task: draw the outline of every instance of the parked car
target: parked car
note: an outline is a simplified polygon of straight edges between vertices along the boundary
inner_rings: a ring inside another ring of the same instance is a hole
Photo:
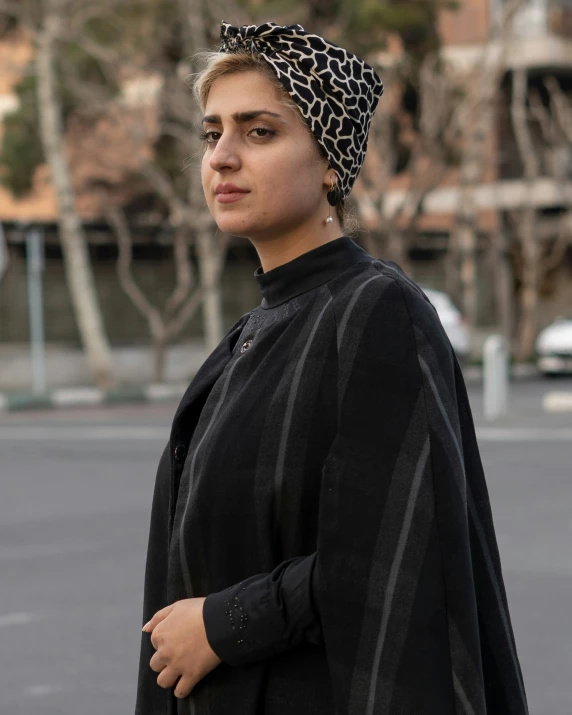
[[[537,363],[538,368],[544,375],[552,375],[568,373],[572,373],[572,312],[568,315],[558,318],[550,325],[541,331],[536,341]]]
[[[464,318],[451,299],[446,293],[423,287],[422,289],[434,307],[437,313],[454,350],[461,364],[468,359],[470,352],[470,334]]]

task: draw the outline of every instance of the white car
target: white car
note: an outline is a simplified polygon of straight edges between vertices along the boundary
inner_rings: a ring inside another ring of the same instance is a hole
[[[572,373],[572,314],[557,319],[540,333],[536,341],[537,363],[538,368],[544,375],[552,375],[566,373]]]
[[[456,307],[450,297],[446,293],[423,287],[422,289],[434,307],[437,313],[454,350],[461,363],[469,357],[470,351],[470,336],[468,328],[464,319],[460,312]]]

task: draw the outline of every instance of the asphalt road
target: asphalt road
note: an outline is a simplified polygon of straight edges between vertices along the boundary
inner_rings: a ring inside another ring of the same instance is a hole
[[[161,405],[4,415],[0,420],[0,715],[129,715],[133,713],[142,603],[142,588],[151,498],[156,466],[176,405]],[[488,480],[512,617],[532,715],[572,715],[572,412],[557,414],[543,412],[542,399],[547,391],[572,390],[572,380],[519,382],[512,385],[511,414],[493,426],[483,425],[479,386],[469,385]]]

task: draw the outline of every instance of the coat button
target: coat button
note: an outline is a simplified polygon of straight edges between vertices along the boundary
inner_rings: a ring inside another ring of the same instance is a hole
[[[240,352],[243,353],[251,346],[252,342],[252,340],[246,340],[241,347]]]
[[[175,447],[174,454],[175,460],[181,462],[183,461],[186,455],[187,449],[184,445],[178,445]]]

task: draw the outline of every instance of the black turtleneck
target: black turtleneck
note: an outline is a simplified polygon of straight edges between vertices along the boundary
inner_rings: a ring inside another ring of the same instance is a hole
[[[254,273],[262,294],[261,308],[265,309],[273,308],[289,300],[326,283],[354,263],[365,260],[371,260],[371,256],[348,236],[343,236],[310,250],[294,259],[267,272],[263,272],[260,265]]]

